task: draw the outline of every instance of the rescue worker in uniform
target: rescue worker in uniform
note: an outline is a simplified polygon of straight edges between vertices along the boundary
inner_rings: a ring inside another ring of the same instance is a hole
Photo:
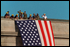
[[[21,9],[19,12],[18,10],[19,15],[19,19],[21,19],[22,15]]]
[[[18,19],[18,14],[16,14],[15,19]]]
[[[23,14],[25,16],[22,18],[27,19],[27,15],[25,10]]]
[[[30,16],[32,16],[31,13],[28,19],[32,20],[34,19]]]
[[[7,11],[4,17],[4,18],[8,18],[8,13]]]
[[[8,10],[7,13],[8,11],[7,18],[10,18],[10,15]]]
[[[10,18],[13,19],[14,19],[14,14],[12,14]]]
[[[21,14],[20,19],[23,19],[23,15],[22,17],[23,13],[22,11]]]
[[[36,16],[37,20],[41,19],[39,17],[39,16],[38,12]]]
[[[36,20],[36,16],[34,12],[33,16],[33,20]]]

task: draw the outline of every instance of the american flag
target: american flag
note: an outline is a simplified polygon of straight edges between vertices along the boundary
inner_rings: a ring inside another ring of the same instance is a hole
[[[20,31],[21,36],[22,38],[23,46],[55,46],[54,37],[52,28],[51,21],[47,21],[39,20],[18,20],[14,21],[16,22]]]

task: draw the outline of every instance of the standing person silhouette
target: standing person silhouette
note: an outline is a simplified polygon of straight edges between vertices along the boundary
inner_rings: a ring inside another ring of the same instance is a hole
[[[21,11],[22,10],[18,11],[19,15],[19,19],[23,18],[22,17],[22,12]]]
[[[22,18],[27,19],[27,15],[25,10],[23,14],[25,16]]]
[[[43,20],[47,20],[47,17],[45,13],[41,16],[45,19]]]

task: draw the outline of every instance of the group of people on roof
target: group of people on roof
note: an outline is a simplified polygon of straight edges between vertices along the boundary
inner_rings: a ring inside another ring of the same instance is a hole
[[[27,19],[27,15],[25,10],[23,14],[23,12],[20,11],[22,10],[18,11],[19,15],[19,18],[17,13],[14,17],[14,14],[13,13],[10,17],[9,11],[7,11],[4,17],[5,18],[18,19],[25,19],[36,20],[40,20],[40,18],[38,12],[36,16],[34,12],[33,17],[31,13],[30,15]],[[47,17],[45,13],[41,16],[45,19],[43,20],[47,20]],[[24,18],[23,16],[24,14]]]

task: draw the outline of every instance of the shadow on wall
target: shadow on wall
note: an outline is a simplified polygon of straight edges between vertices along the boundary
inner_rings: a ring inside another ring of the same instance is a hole
[[[15,21],[14,20],[15,26],[15,31],[18,32],[18,36],[16,36],[16,46],[23,46],[22,39],[20,33],[20,32],[17,25]]]
[[[21,37],[16,37],[16,46],[23,46],[22,39]]]

